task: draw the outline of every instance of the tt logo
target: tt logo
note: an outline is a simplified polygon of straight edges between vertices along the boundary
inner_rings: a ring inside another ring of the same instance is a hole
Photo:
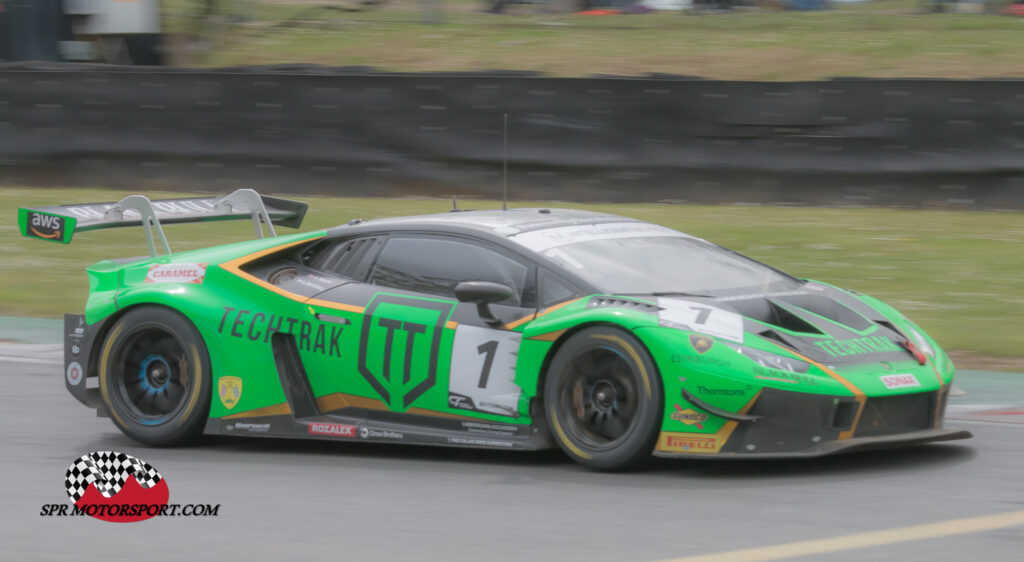
[[[403,411],[436,384],[439,353],[444,328],[456,303],[381,293],[377,293],[366,308],[359,346],[358,369],[361,374],[388,405],[391,410]]]
[[[386,318],[378,318],[378,325],[387,329],[384,346],[384,355],[386,359],[392,357],[393,344],[396,329],[406,332],[403,376],[402,383],[407,385],[411,379],[413,353],[415,346],[415,336],[426,331],[427,326],[423,324]],[[390,381],[390,371],[391,361],[385,359],[382,371],[382,375],[385,381]]]

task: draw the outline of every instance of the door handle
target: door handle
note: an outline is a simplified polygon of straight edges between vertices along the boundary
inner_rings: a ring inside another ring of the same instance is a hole
[[[349,325],[352,323],[349,319],[339,316],[319,313],[315,313],[315,317],[319,320],[326,322],[338,324],[343,325]]]

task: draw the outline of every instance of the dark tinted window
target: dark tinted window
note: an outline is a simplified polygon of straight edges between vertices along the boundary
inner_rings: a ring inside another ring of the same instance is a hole
[[[540,306],[549,306],[581,295],[581,291],[572,285],[547,272],[543,272],[540,276]]]
[[[499,304],[520,306],[524,287],[527,283],[529,267],[502,254],[475,244],[452,239],[432,238],[409,238],[397,237],[388,240],[372,269],[369,282],[374,284],[445,297],[454,298],[454,287],[461,281],[489,281],[507,285],[514,290],[513,296]]]
[[[318,248],[318,252],[310,261],[311,267],[348,278],[361,279],[363,273],[359,271],[364,258],[374,245],[376,238],[360,238],[352,240],[336,242],[325,248]]]

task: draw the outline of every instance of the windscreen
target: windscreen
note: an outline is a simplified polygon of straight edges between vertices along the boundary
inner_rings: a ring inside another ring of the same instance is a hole
[[[645,294],[680,292],[722,296],[743,292],[784,290],[798,286],[800,281],[750,259],[700,239],[661,226],[638,222],[564,227],[524,233],[510,238],[547,257],[563,268],[590,282],[604,292],[615,294]]]

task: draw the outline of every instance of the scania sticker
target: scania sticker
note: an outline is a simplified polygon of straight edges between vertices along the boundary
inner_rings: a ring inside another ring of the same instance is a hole
[[[66,378],[68,383],[73,386],[77,385],[83,380],[83,373],[82,366],[77,361],[73,361],[67,366],[66,373]]]
[[[920,387],[921,385],[917,378],[912,374],[892,374],[880,376],[880,379],[887,389],[893,389],[913,387]]]
[[[690,408],[683,409],[680,405],[676,404],[675,407],[676,411],[670,414],[670,418],[674,420],[679,421],[686,425],[694,425],[699,429],[703,429],[703,423],[707,420],[708,416],[707,414],[699,413]]]
[[[243,382],[241,378],[234,376],[223,376],[218,378],[218,396],[222,404],[229,410],[236,406],[240,398],[242,392]]]
[[[207,264],[203,263],[196,264],[188,263],[176,263],[174,264],[157,264],[151,265],[145,279],[144,283],[182,283],[201,284],[205,276],[206,268]]]
[[[355,425],[331,423],[311,423],[308,427],[308,433],[314,435],[325,435],[341,437],[355,437],[357,428]]]

